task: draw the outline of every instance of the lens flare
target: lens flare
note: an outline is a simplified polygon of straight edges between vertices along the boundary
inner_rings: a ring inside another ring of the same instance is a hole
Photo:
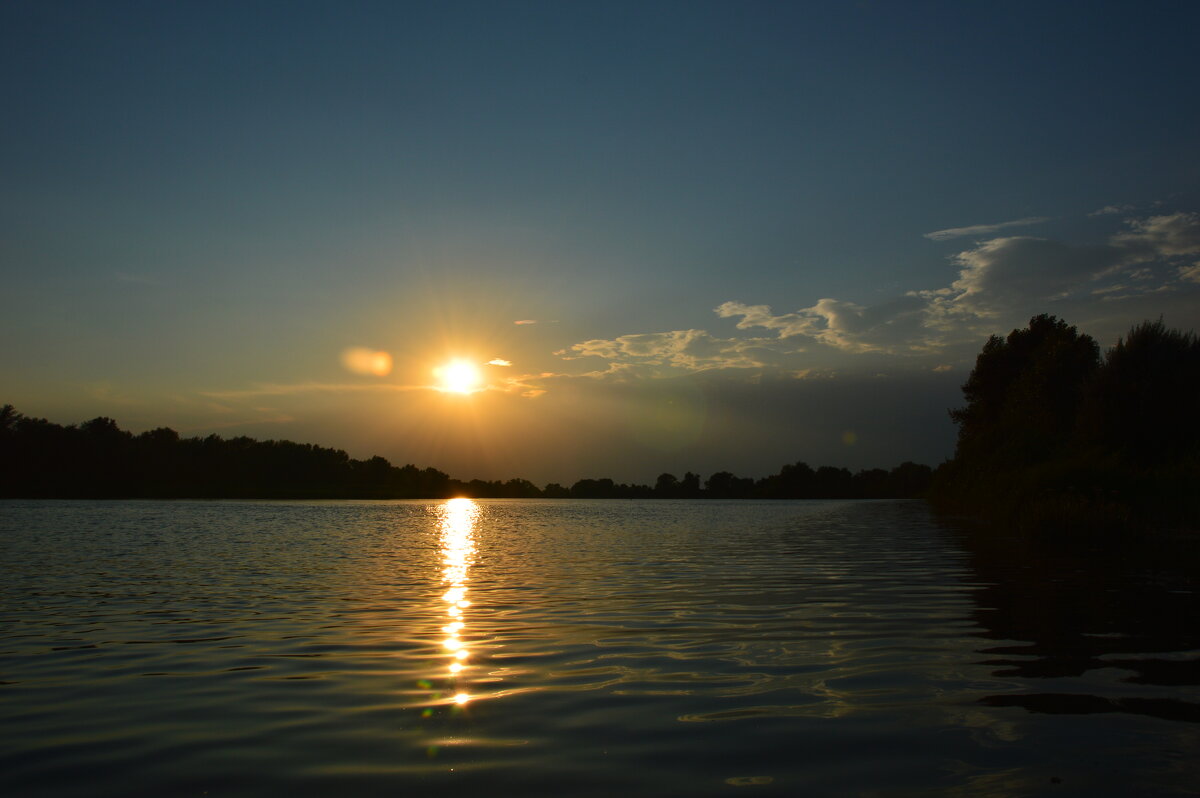
[[[341,362],[347,370],[357,374],[373,376],[386,376],[393,370],[393,358],[388,352],[361,347],[351,347],[344,350],[341,354]]]

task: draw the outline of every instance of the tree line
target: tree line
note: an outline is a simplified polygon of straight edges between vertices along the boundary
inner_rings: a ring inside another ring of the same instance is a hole
[[[931,467],[908,462],[891,469],[849,470],[825,465],[814,469],[801,461],[784,467],[776,474],[756,480],[721,471],[702,481],[699,475],[688,471],[681,479],[669,473],[660,474],[654,485],[616,483],[610,478],[584,478],[567,487],[553,482],[541,488],[526,479],[460,481],[436,469],[393,465],[381,456],[357,461],[342,450],[282,440],[259,441],[245,436],[226,438],[217,435],[183,438],[175,430],[163,427],[136,434],[121,429],[113,419],[102,416],[77,425],[62,426],[43,419],[27,417],[6,404],[0,411],[0,498],[173,498],[376,499],[469,497],[480,498],[698,498],[721,499],[910,498],[924,495],[932,477]]]
[[[959,432],[954,457],[938,468],[929,495],[935,505],[948,510],[986,516],[1027,528],[1094,531],[1200,524],[1200,341],[1195,334],[1168,329],[1161,320],[1139,324],[1102,356],[1096,341],[1056,317],[1042,314],[1031,319],[1028,327],[988,339],[963,389],[966,406],[950,412]]]

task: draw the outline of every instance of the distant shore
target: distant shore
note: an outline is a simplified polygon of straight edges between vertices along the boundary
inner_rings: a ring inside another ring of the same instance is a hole
[[[67,426],[25,416],[8,404],[0,410],[0,498],[32,498],[435,499],[463,496],[472,498],[823,499],[876,498],[915,498],[926,495],[933,473],[929,466],[906,462],[891,469],[850,470],[828,466],[812,468],[802,461],[783,466],[778,473],[758,479],[740,477],[723,470],[703,479],[696,473],[660,474],[654,485],[618,483],[609,478],[583,478],[568,487],[554,482],[541,487],[521,477],[504,480],[460,480],[436,469],[411,465],[395,466],[381,456],[357,461],[341,450],[283,440],[260,441],[247,437],[223,438],[217,435],[183,438],[172,428],[160,428],[134,435],[106,416]]]

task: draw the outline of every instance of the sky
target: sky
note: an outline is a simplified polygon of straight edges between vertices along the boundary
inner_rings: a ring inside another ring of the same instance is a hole
[[[794,461],[856,469],[945,460],[954,449],[951,409],[984,341],[1051,312],[1108,347],[1144,318],[1200,330],[1200,72],[1195,61],[1196,3],[722,2],[10,2],[0,7],[0,402],[65,425],[107,415],[127,429],[306,441],[473,478],[571,482],[584,477],[649,482],[664,471],[763,477]],[[478,384],[451,391],[436,371],[457,359],[479,369]]]

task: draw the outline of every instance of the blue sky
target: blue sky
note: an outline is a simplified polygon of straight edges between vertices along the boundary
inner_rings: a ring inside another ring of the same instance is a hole
[[[0,130],[0,378],[6,403],[65,424],[107,414],[127,427],[298,439],[445,469],[457,476],[568,481],[590,475],[651,481],[661,470],[765,474],[792,460],[862,467],[947,457],[955,434],[946,414],[983,341],[1049,311],[1109,344],[1144,317],[1186,329],[1200,328],[1200,90],[1193,49],[1200,8],[1188,3],[123,3],[37,3],[0,6],[0,97],[9,117]],[[488,389],[463,397],[438,390],[430,371],[451,356],[479,363]],[[395,367],[384,375],[347,372],[341,355],[349,346],[389,352]]]

